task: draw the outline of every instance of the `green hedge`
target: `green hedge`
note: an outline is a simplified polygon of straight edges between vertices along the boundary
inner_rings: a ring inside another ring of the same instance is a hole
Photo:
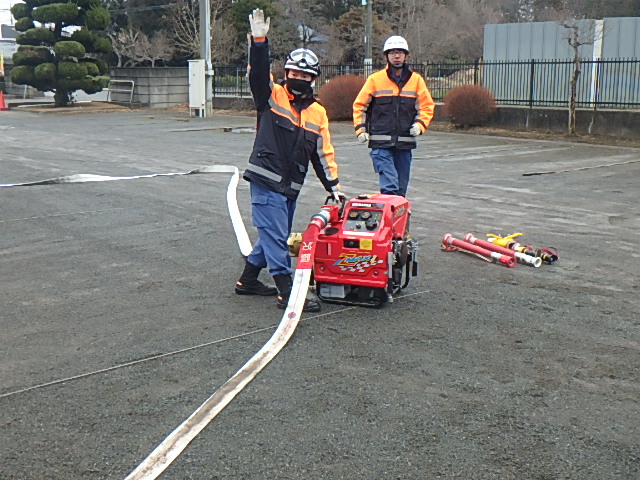
[[[49,82],[53,82],[56,77],[56,65],[52,63],[43,63],[35,67],[34,72],[36,78],[40,81]]]
[[[101,7],[92,7],[86,12],[85,17],[85,25],[91,30],[104,30],[108,28],[111,22],[110,14],[105,8]]]
[[[109,72],[109,66],[108,62],[103,59],[95,58],[97,59],[92,59],[93,61],[97,66],[101,75],[107,75]]]
[[[14,26],[15,30],[19,32],[25,32],[30,29],[35,28],[35,25],[32,19],[28,17],[23,17],[16,21],[15,25]]]
[[[19,35],[16,39],[16,43],[22,45],[52,45],[56,40],[54,32],[51,31],[45,28],[32,28]]]
[[[53,60],[53,55],[48,47],[36,46],[20,46],[17,51],[13,56],[13,62],[15,66],[22,65],[28,65],[35,66],[44,62],[49,62]]]
[[[23,66],[16,66],[12,69],[10,74],[12,83],[23,85],[33,85],[36,81],[36,79],[33,66],[21,65]]]
[[[15,19],[19,20],[23,18],[30,18],[31,14],[32,8],[25,3],[17,3],[13,5],[10,9],[11,13]]]
[[[90,76],[95,77],[100,76],[100,72],[101,73],[99,68],[93,60],[83,60],[82,64],[87,68],[87,74]]]
[[[86,53],[86,49],[81,43],[74,41],[58,41],[54,46],[54,51],[57,56],[62,57],[71,57],[80,58],[84,57]]]
[[[112,44],[109,38],[97,36],[94,40],[93,47],[93,52],[97,53],[101,53],[110,54],[112,51]]]
[[[73,24],[78,17],[79,11],[76,4],[72,3],[53,3],[55,4],[43,5],[38,7],[33,10],[31,15],[34,20],[43,24],[48,23],[54,23]]]
[[[94,37],[95,37],[93,33],[85,28],[83,28],[73,32],[70,37],[71,40],[79,43],[83,45],[86,51],[93,51]]]
[[[58,63],[57,74],[58,78],[63,79],[78,80],[83,78],[88,75],[88,69],[85,63],[80,63],[65,61]]]

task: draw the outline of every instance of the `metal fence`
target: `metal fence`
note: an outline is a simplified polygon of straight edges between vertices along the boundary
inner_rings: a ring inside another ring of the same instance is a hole
[[[449,90],[461,85],[479,85],[488,89],[494,96],[498,104],[507,105],[546,106],[567,106],[570,98],[570,83],[575,67],[573,60],[529,60],[523,61],[428,62],[410,65],[411,69],[423,75],[435,101],[442,101]],[[617,58],[615,59],[581,60],[576,94],[577,106],[583,108],[629,108],[640,107],[640,58]],[[250,97],[246,66],[219,66],[214,68],[214,96],[233,96]],[[339,65],[323,65],[321,74],[316,83],[316,92],[334,77],[345,75],[365,75],[385,67],[381,63],[368,68],[363,64],[343,64]]]

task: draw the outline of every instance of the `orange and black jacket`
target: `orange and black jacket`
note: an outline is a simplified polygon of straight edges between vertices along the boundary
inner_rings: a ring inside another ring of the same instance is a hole
[[[414,123],[419,123],[422,134],[426,130],[433,117],[435,104],[423,78],[419,74],[412,72],[405,64],[398,82],[394,81],[391,77],[390,67],[372,74],[367,79],[353,104],[353,118],[356,135],[366,131],[369,135],[369,148],[388,148],[411,149],[416,148],[416,137],[411,136],[409,131]]]
[[[270,72],[268,39],[263,42],[252,41],[250,52],[250,64],[249,81],[255,104],[258,112],[259,122],[253,150],[243,176],[246,180],[259,183],[292,199],[298,198],[311,161],[316,174],[328,192],[337,191],[339,187],[337,168],[334,158],[334,151],[330,138],[326,110],[312,96],[294,98],[283,85],[274,82]]]

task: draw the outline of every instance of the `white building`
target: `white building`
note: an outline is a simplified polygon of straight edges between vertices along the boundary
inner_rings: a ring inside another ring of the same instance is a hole
[[[539,99],[565,106],[568,97],[569,82],[574,70],[573,60],[575,50],[569,45],[568,38],[572,30],[566,26],[576,25],[579,33],[578,55],[584,62],[578,85],[577,100],[584,105],[614,103],[618,101],[621,91],[625,91],[624,102],[637,103],[640,99],[640,17],[621,17],[598,20],[587,19],[565,22],[540,22],[485,25],[483,58],[484,66],[484,85],[502,99],[518,99],[529,98],[534,106]]]
[[[15,39],[18,34],[12,26],[8,25],[0,25],[0,51],[4,52],[4,57],[5,67],[7,64],[12,65],[12,56],[17,50],[18,45],[16,43]]]

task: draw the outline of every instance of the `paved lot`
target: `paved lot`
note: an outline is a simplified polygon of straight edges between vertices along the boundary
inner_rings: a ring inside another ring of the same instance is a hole
[[[413,236],[419,240],[420,272],[400,301],[379,310],[324,305],[321,315],[307,315],[287,347],[189,447],[161,478],[178,479],[356,479],[636,479],[640,477],[639,208],[640,149],[432,132],[424,136],[416,153],[410,193]],[[0,292],[0,479],[122,479],[264,344],[281,318],[272,300],[238,297],[231,288],[243,267],[225,206],[225,175],[194,175],[80,184],[0,188]],[[18,109],[0,113],[0,184],[27,182],[80,173],[120,176],[186,171],[209,164],[245,166],[254,134],[227,132],[224,127],[252,127],[253,117],[222,113],[206,119],[189,119],[184,113],[143,111],[96,114],[37,114]],[[455,235],[523,232],[526,243],[559,248],[560,262],[537,269],[521,265],[511,270],[462,253],[440,251],[440,240],[447,231]],[[336,123],[332,129],[344,189],[348,195],[377,191],[366,148],[355,142],[350,125]],[[311,175],[299,203],[295,229],[302,231],[326,196]],[[241,180],[238,191],[240,207],[251,234],[247,184]],[[524,173],[558,172],[527,177]]]

